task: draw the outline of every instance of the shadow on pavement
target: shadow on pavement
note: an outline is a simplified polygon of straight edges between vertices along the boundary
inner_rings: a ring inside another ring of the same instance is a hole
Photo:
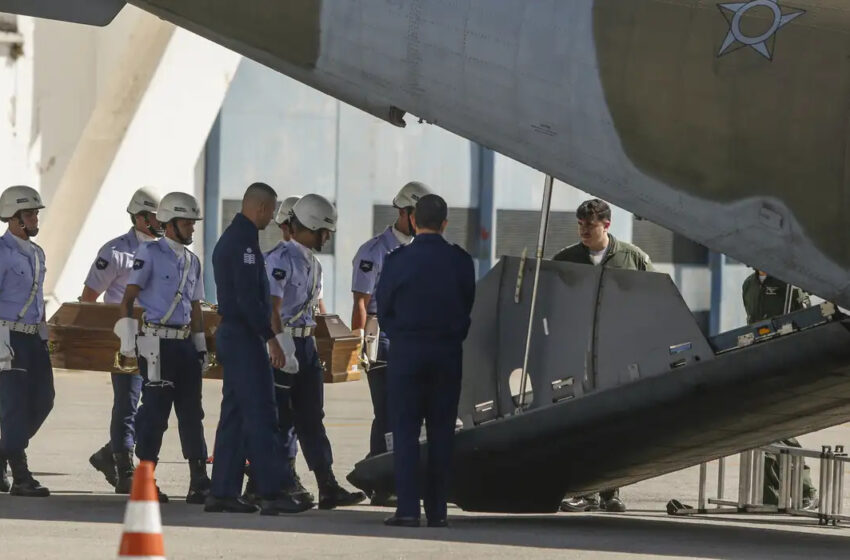
[[[389,514],[388,510],[342,509],[328,512],[315,510],[295,516],[265,517],[257,515],[220,514],[204,513],[200,507],[174,501],[161,507],[166,535],[169,527],[272,531],[321,535],[414,539],[461,543],[471,543],[552,549],[630,553],[660,556],[676,556],[744,560],[771,558],[845,558],[850,547],[850,530],[825,528],[816,532],[794,532],[778,528],[714,524],[720,519],[714,518],[709,523],[663,517],[652,519],[623,515],[486,516],[482,515],[450,515],[451,528],[445,529],[405,529],[384,527],[381,520]],[[64,493],[45,499],[31,499],[0,495],[0,519],[94,523],[122,523],[126,497],[110,495],[84,495]]]

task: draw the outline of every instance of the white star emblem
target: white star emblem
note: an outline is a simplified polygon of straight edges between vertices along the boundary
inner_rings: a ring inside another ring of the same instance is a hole
[[[717,4],[721,13],[729,24],[729,31],[717,55],[721,56],[748,46],[769,60],[773,58],[771,47],[776,34],[780,29],[798,17],[806,13],[805,10],[794,9],[783,13],[783,9],[776,0],[752,0],[748,2],[734,2]],[[745,14],[754,8],[767,8],[772,14],[772,22],[768,29],[761,34],[756,36],[745,35],[741,28],[741,21]]]

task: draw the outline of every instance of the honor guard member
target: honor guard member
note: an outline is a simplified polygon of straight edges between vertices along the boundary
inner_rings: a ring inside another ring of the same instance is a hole
[[[102,293],[105,304],[120,304],[123,298],[128,279],[133,267],[134,256],[140,244],[153,241],[162,236],[160,225],[155,216],[160,201],[148,188],[141,188],[134,193],[127,208],[133,226],[130,231],[110,241],[101,247],[85,281],[80,301],[94,303]],[[102,473],[118,494],[128,494],[131,489],[134,466],[133,453],[135,442],[135,417],[142,388],[142,377],[139,373],[118,371],[111,374],[113,401],[110,428],[110,441],[89,458],[90,465]]]
[[[655,271],[648,255],[638,247],[616,239],[609,231],[611,223],[611,210],[608,204],[597,198],[582,203],[577,210],[578,231],[581,241],[560,251],[552,260],[602,266],[612,268],[647,271]],[[565,499],[560,506],[562,511],[573,512],[600,509],[610,512],[624,512],[626,508],[619,496],[619,489],[608,489],[599,493],[599,499],[593,495],[583,496]]]
[[[190,482],[186,503],[202,504],[209,492],[210,482],[206,470],[207,448],[203,431],[202,372],[208,361],[200,302],[204,294],[200,260],[186,247],[192,243],[196,221],[202,220],[198,202],[187,193],[175,192],[165,195],[160,204],[155,218],[165,227],[165,237],[155,242],[142,244],[137,250],[122,302],[123,317],[115,324],[115,332],[121,339],[121,353],[126,356],[138,355],[139,368],[144,379],[141,404],[136,419],[136,455],[141,460],[157,462],[172,405],[176,412],[183,455],[189,462]],[[136,298],[144,310],[140,335],[139,322],[132,316]],[[160,500],[166,503],[167,497],[160,492]]]
[[[284,354],[284,364],[275,371],[276,385],[288,386],[289,399],[278,403],[278,407],[284,407],[280,416],[285,419],[289,413],[308,466],[315,474],[319,491],[319,509],[326,509],[357,504],[367,498],[362,492],[349,492],[339,485],[332,470],[332,451],[323,422],[323,372],[313,334],[316,326],[315,315],[317,311],[322,277],[321,266],[312,251],[320,251],[336,229],[337,213],[333,205],[321,195],[308,194],[298,200],[292,208],[289,221],[293,238],[287,243],[281,243],[267,255],[266,260],[273,312],[271,319],[272,328]]]
[[[387,359],[390,342],[385,331],[380,330],[377,320],[377,299],[374,292],[380,277],[386,255],[400,246],[409,244],[413,238],[414,233],[411,223],[411,216],[419,199],[430,192],[427,186],[419,182],[409,182],[401,189],[393,200],[393,206],[398,213],[395,223],[360,247],[353,260],[352,290],[353,298],[352,330],[369,331],[364,339],[364,345],[369,364],[367,374],[374,415],[370,435],[369,457],[387,452],[386,436],[390,431],[387,419],[387,386],[386,377]],[[392,495],[376,493],[371,496],[371,504],[378,506],[395,506],[395,500]],[[377,342],[377,350],[371,347]]]
[[[793,286],[769,275],[763,271],[755,270],[753,274],[746,278],[742,287],[743,302],[749,324],[767,320],[786,314],[786,301],[790,296],[790,308],[787,312],[793,312],[811,306],[809,295],[798,287]],[[765,456],[763,492],[763,503],[767,505],[777,505],[779,500],[780,468],[776,455],[768,453]],[[803,488],[803,508],[817,507],[816,490],[812,483],[809,467],[804,464]],[[788,438],[777,442],[782,445],[800,448],[800,444],[796,438]]]
[[[39,232],[39,212],[44,206],[38,193],[28,186],[14,186],[6,189],[0,196],[0,220],[8,224],[8,229],[0,240],[0,350],[0,490],[10,491],[6,473],[7,461],[12,471],[11,495],[45,498],[50,491],[34,479],[29,469],[25,449],[53,408],[54,390],[53,372],[47,347],[43,285],[46,268],[44,251],[30,240]]]
[[[217,357],[223,368],[223,379],[221,413],[216,434],[211,496],[206,501],[205,512],[254,513],[258,507],[240,498],[246,457],[250,461],[252,474],[261,500],[260,506],[262,514],[297,513],[311,508],[312,504],[296,501],[282,490],[293,486],[293,480],[286,461],[283,436],[279,430],[272,367],[284,366],[283,352],[271,327],[272,310],[265,264],[259,245],[259,231],[266,228],[274,216],[277,195],[271,187],[263,183],[254,183],[248,187],[243,197],[241,210],[223,233],[213,252],[213,264],[221,322],[216,333]]]
[[[461,248],[446,241],[442,235],[447,224],[447,205],[441,197],[430,193],[419,200],[411,220],[417,235],[412,243],[398,248],[387,256],[377,288],[378,316],[381,325],[392,341],[387,372],[393,441],[395,482],[398,501],[395,515],[384,521],[389,526],[418,526],[420,517],[419,434],[424,419],[428,441],[428,455],[424,489],[424,505],[429,527],[447,527],[447,499],[462,373],[462,344],[468,332],[475,291],[475,272],[472,258]]]

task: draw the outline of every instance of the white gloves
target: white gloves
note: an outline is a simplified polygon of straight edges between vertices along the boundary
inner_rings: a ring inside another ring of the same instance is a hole
[[[275,337],[284,354],[286,362],[283,371],[292,374],[297,374],[299,370],[299,364],[295,354],[295,349],[294,340],[291,334],[285,333],[279,333]]]
[[[10,343],[10,332],[8,327],[4,326],[0,326],[0,371],[3,371],[11,369],[14,356],[14,352]]]
[[[115,325],[113,331],[120,339],[120,353],[127,357],[132,357],[136,356],[136,338],[139,327],[138,320],[129,317],[125,317],[118,320]]]
[[[196,350],[199,354],[199,360],[201,363],[202,371],[209,369],[210,365],[209,353],[207,349],[205,334],[204,332],[194,332],[192,335],[192,339]]]

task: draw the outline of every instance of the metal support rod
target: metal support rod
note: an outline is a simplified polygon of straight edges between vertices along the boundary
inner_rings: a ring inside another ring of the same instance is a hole
[[[746,451],[739,454],[739,481],[738,504],[738,509],[743,509],[748,500],[749,489],[747,485],[747,481],[749,476],[749,467],[747,463],[748,454]]]
[[[795,468],[794,475],[796,488],[795,493],[795,503],[794,510],[803,510],[802,496],[803,492],[804,466],[804,458],[801,456],[795,456]]]
[[[719,500],[724,500],[725,472],[725,457],[721,457],[718,462],[718,477],[717,496]]]
[[[837,515],[839,512],[839,505],[843,498],[839,490],[839,485],[840,471],[843,467],[842,462],[834,457],[832,460],[832,495],[831,514]]]
[[[789,479],[790,470],[789,465],[789,456],[786,452],[782,452],[777,457],[779,463],[780,477],[779,492],[778,509],[780,512],[788,510],[789,505],[789,496],[790,492]]]
[[[794,286],[790,284],[786,284],[786,288],[784,310],[784,314],[786,315],[790,313],[792,305],[792,297]]]
[[[698,506],[698,512],[706,512],[706,490],[707,468],[707,463],[701,463],[699,471],[699,483]]]
[[[542,261],[544,254],[551,204],[553,184],[554,180],[551,175],[545,175],[543,199],[539,229],[538,243],[536,253],[535,273],[532,292],[526,343],[522,371],[520,387],[519,409],[522,410],[525,405],[525,401],[528,372],[528,365],[534,320],[540,273]]]
[[[826,511],[826,498],[827,492],[826,488],[827,474],[827,468],[826,449],[824,449],[821,456],[819,466],[819,494],[820,498],[818,506],[818,511],[822,521]]]
[[[839,468],[838,473],[838,504],[837,515],[843,515],[844,489],[845,461],[838,461]]]

